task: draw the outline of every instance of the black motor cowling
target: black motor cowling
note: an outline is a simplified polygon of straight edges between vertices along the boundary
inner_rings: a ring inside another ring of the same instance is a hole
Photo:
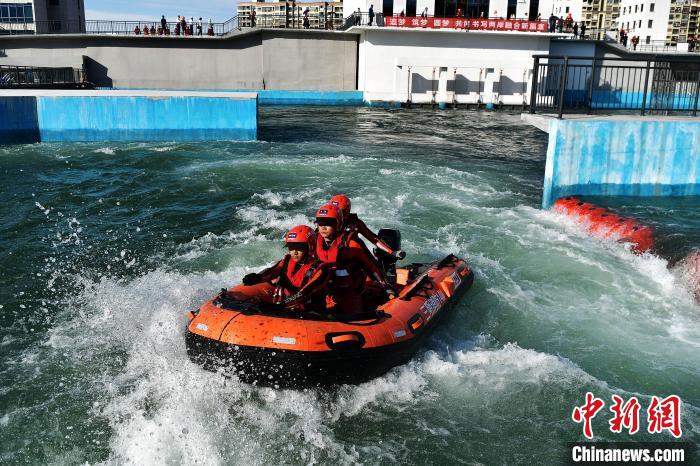
[[[396,275],[396,266],[397,258],[378,248],[374,248],[374,253],[382,269],[387,276],[388,277],[393,279]],[[401,248],[401,235],[399,230],[389,229],[380,229],[377,236],[393,250],[398,252]]]

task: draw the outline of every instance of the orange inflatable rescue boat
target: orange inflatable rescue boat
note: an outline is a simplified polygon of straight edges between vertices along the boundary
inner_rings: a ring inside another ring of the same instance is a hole
[[[281,387],[357,383],[376,377],[409,360],[419,348],[425,338],[473,282],[474,274],[465,261],[451,254],[438,262],[395,267],[387,275],[393,280],[398,293],[396,298],[368,308],[359,315],[334,315],[309,312],[272,310],[259,299],[260,293],[268,293],[272,285],[265,283],[251,287],[237,286],[222,292],[195,311],[189,313],[186,334],[187,351],[192,360],[211,370],[222,368],[245,382]],[[370,287],[364,294],[372,294]]]

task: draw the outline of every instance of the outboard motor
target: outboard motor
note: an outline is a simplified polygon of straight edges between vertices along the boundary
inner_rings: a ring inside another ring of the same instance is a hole
[[[382,269],[386,275],[391,281],[395,281],[396,275],[396,266],[397,258],[377,248],[374,248],[373,252]],[[398,252],[401,248],[401,235],[399,230],[387,229],[380,229],[377,236],[388,245],[393,250]]]

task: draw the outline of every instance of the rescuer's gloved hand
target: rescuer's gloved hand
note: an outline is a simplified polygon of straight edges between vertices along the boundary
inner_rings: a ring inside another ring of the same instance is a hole
[[[397,295],[394,289],[390,287],[388,287],[384,289],[384,291],[389,300],[390,299],[394,299],[398,296]]]
[[[405,251],[398,251],[395,253],[395,257],[399,260],[403,260],[406,256],[406,255]]]
[[[248,286],[256,285],[257,284],[261,283],[262,280],[260,274],[255,273],[251,273],[244,276],[242,281],[243,285]]]

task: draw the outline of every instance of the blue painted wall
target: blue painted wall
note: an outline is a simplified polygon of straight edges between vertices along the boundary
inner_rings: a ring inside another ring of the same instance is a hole
[[[150,96],[127,97],[122,96],[37,97],[37,113],[40,138],[43,142],[62,141],[147,140],[255,140],[257,135],[257,99],[236,99],[181,96],[154,97]]]
[[[645,101],[643,92],[614,91],[609,90],[594,90],[591,95],[591,109],[614,109],[641,110],[644,99]],[[692,111],[694,105],[700,110],[700,100],[696,105],[694,93],[676,93],[671,96],[665,94],[659,95],[649,92],[646,97],[645,109],[651,109],[660,106],[667,109],[672,109],[675,111]],[[567,90],[564,97],[565,101],[565,105],[586,108],[588,92],[587,90]],[[555,97],[555,101],[559,99]]]
[[[238,99],[192,96],[36,96],[9,96],[0,98],[0,143],[54,142],[59,141],[151,140],[255,140],[257,136],[257,101],[255,97]]]
[[[30,143],[39,142],[39,132],[37,116],[37,106],[35,97],[0,97],[0,143]]]
[[[688,117],[687,121],[651,120],[644,119],[583,121],[579,120],[551,120],[545,174],[542,206],[547,209],[557,198],[568,195],[651,196],[677,196],[700,195],[700,120]]]

